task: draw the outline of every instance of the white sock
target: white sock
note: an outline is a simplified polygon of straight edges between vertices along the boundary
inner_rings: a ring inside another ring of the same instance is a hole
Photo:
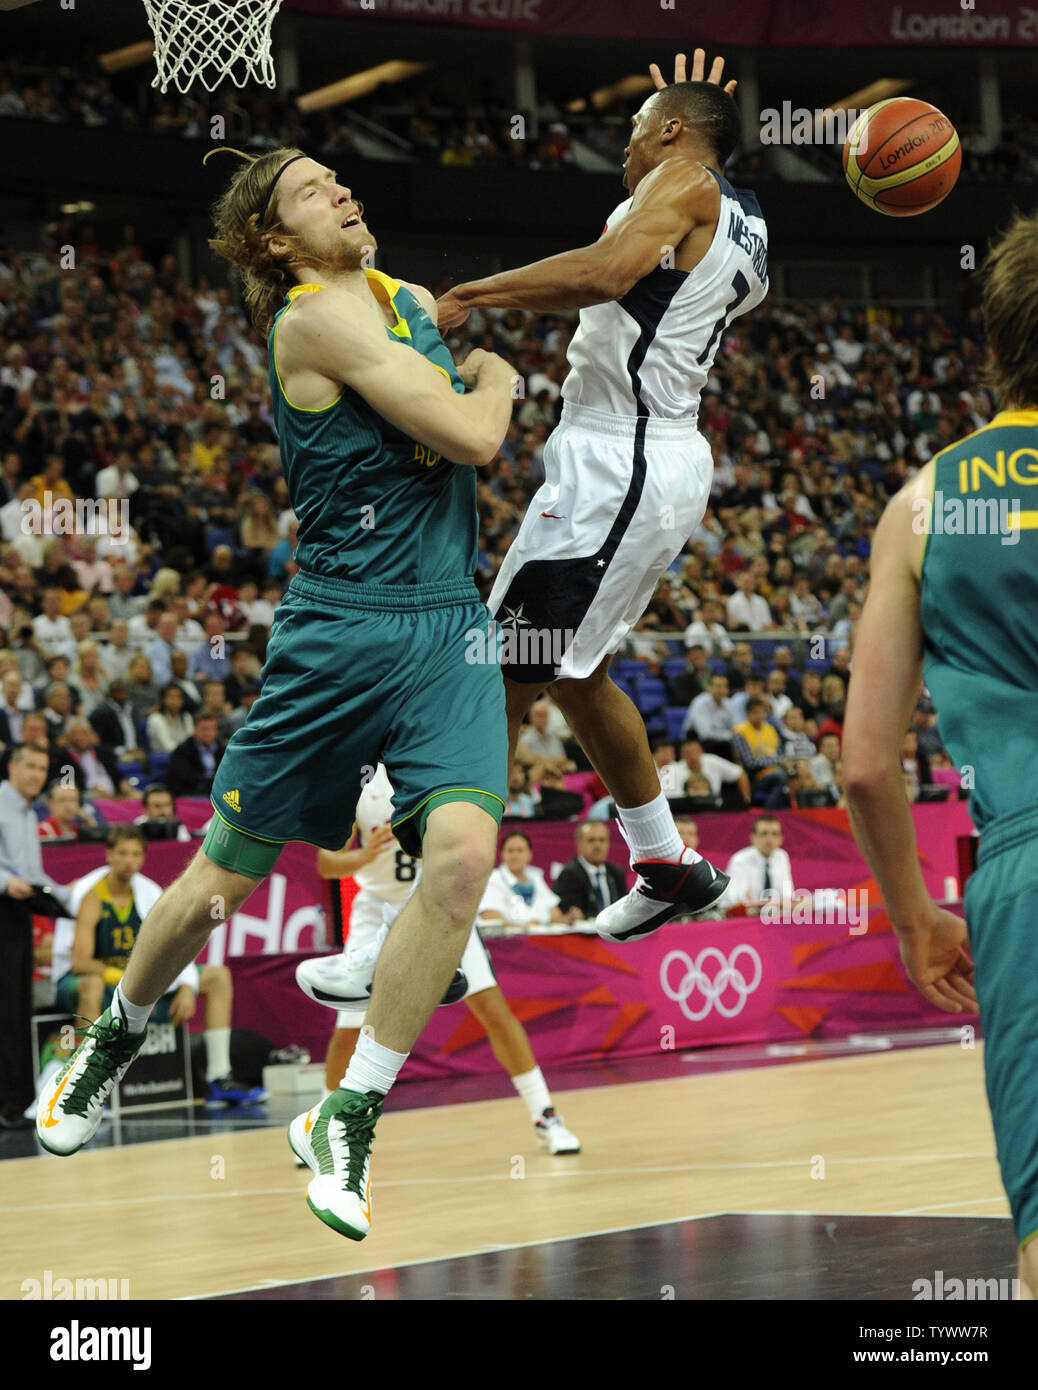
[[[540,1068],[536,1066],[528,1072],[513,1076],[511,1080],[521,1098],[526,1104],[532,1121],[536,1122],[547,1108],[552,1106],[550,1094]]]
[[[112,1007],[113,1014],[118,1006],[126,1017],[129,1033],[142,1033],[146,1027],[149,1018],[154,1008],[154,1004],[144,1005],[136,1005],[127,1000],[124,995],[120,984],[116,986]]]
[[[230,1048],[231,1027],[222,1027],[205,1030],[203,1035],[206,1049],[206,1081],[210,1082],[231,1075]]]
[[[361,1030],[356,1047],[339,1088],[363,1093],[374,1091],[384,1095],[388,1093],[409,1054],[396,1052],[377,1043],[369,1026],[365,1025]]]
[[[667,798],[661,791],[653,801],[642,806],[631,808],[616,808],[622,822],[631,851],[631,866],[643,860],[656,859],[678,862],[682,860],[686,847],[677,830]],[[690,850],[692,857],[684,862],[695,863],[701,856]]]

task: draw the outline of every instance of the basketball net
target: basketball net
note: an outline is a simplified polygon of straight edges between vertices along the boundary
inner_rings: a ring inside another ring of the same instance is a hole
[[[227,78],[241,89],[250,79],[274,88],[276,79],[270,49],[272,23],[283,0],[199,0],[143,0],[154,39],[157,74],[151,85],[165,93],[171,82],[184,94],[196,79],[211,93]]]

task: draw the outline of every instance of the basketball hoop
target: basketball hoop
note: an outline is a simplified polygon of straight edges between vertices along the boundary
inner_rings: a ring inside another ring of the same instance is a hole
[[[241,89],[250,79],[274,88],[275,74],[270,49],[272,23],[283,0],[173,0],[143,0],[153,34],[158,73],[151,84],[165,93],[171,82],[184,94],[196,78],[210,93],[227,78]]]

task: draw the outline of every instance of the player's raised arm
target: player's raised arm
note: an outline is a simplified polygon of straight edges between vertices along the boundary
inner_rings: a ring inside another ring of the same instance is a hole
[[[440,328],[462,321],[470,309],[477,306],[526,309],[538,311],[577,309],[622,298],[638,281],[664,263],[696,225],[716,218],[721,194],[717,182],[702,165],[688,160],[667,160],[640,183],[629,212],[592,245],[557,255],[527,266],[455,287],[438,302]]]
[[[509,364],[495,355],[476,349],[458,371],[469,390],[463,395],[455,392],[447,376],[417,352],[389,338],[377,313],[346,291],[330,287],[296,305],[283,318],[276,334],[279,360],[291,360],[294,369],[308,369],[351,387],[380,415],[415,440],[457,463],[482,465],[493,459],[507,431],[514,400],[512,389],[515,373]]]

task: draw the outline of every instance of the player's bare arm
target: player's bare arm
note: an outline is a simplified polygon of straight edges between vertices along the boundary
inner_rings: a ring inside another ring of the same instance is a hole
[[[277,331],[277,362],[290,401],[298,378],[313,391],[315,382],[327,382],[327,404],[331,403],[340,384],[351,386],[380,415],[415,440],[459,464],[483,465],[494,457],[507,431],[513,404],[512,386],[515,374],[510,365],[497,356],[476,349],[458,371],[469,390],[464,396],[455,392],[445,374],[405,344],[391,340],[375,304],[336,286],[301,298],[284,314]]]
[[[96,927],[101,919],[101,903],[95,891],[92,889],[87,892],[78,909],[74,937],[70,955],[70,970],[76,974],[94,974],[103,976],[107,968],[104,963],[94,957]]]
[[[857,635],[844,732],[843,765],[850,820],[857,841],[877,881],[889,917],[898,936],[906,972],[929,1001],[948,1012],[976,1011],[964,920],[936,905],[926,888],[919,865],[914,825],[904,786],[900,747],[918,696],[922,670],[923,637],[919,614],[919,577],[925,534],[919,524],[919,501],[930,497],[933,467],[931,463],[889,503],[878,527],[872,552],[869,593]]]
[[[687,237],[697,226],[716,226],[721,194],[716,179],[698,162],[678,158],[666,160],[642,180],[635,194],[630,211],[593,244],[516,269],[455,287],[438,301],[440,329],[462,321],[473,307],[519,308],[540,311],[577,309],[622,298],[643,277],[678,254]]]
[[[718,85],[722,82],[725,64],[725,59],[719,56],[714,59],[708,76],[704,78],[706,67],[706,54],[703,48],[695,48],[691,75],[687,71],[687,62],[686,55],[679,53],[674,56],[674,84],[690,81],[701,81],[705,80]],[[651,63],[649,71],[657,89],[661,90],[668,85],[657,63]],[[725,91],[734,96],[738,80],[732,79],[725,84]]]

